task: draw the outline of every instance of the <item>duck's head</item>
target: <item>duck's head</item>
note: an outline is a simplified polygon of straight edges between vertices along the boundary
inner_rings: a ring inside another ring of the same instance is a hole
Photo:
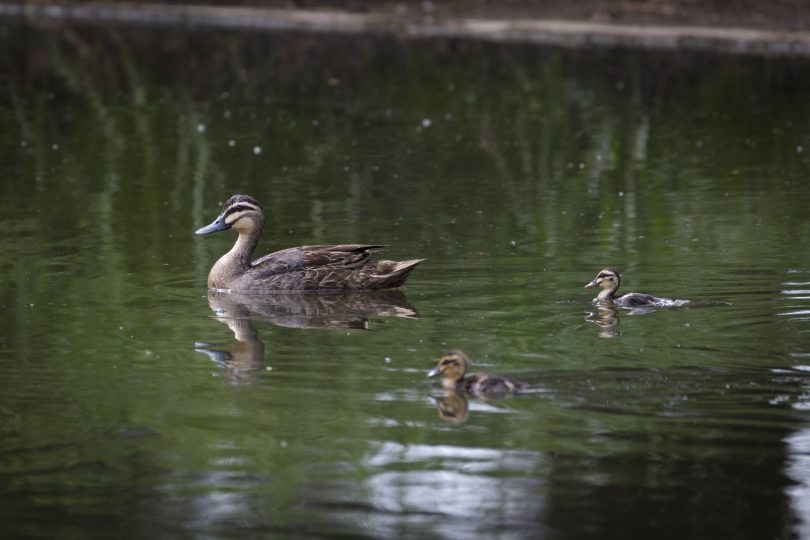
[[[194,233],[197,235],[205,235],[232,228],[241,233],[249,233],[262,228],[264,221],[263,211],[261,205],[252,197],[245,195],[234,195],[225,202],[221,214],[211,224],[199,229]]]
[[[437,366],[430,371],[427,376],[432,377],[442,373],[445,378],[455,382],[463,378],[469,368],[470,362],[466,355],[459,350],[452,350],[442,355],[438,361]]]
[[[587,289],[600,287],[611,296],[619,287],[621,283],[621,278],[620,274],[616,269],[610,268],[601,269],[593,280],[583,287]],[[602,292],[598,297],[602,298]]]

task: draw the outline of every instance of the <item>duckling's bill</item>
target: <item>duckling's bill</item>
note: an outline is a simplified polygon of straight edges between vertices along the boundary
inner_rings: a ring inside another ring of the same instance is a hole
[[[597,280],[598,282],[599,277],[597,275],[597,278],[595,278],[590,282],[584,286],[585,289],[589,289],[597,287],[598,285]]]
[[[435,376],[441,373],[441,366],[437,365],[432,369],[428,372],[426,378],[430,378]]]

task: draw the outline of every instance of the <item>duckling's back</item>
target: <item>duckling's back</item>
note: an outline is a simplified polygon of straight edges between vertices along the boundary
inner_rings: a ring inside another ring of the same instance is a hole
[[[485,395],[487,394],[492,395],[512,393],[525,389],[528,386],[526,382],[511,380],[502,376],[483,374],[473,374],[463,380],[465,390],[474,394]]]

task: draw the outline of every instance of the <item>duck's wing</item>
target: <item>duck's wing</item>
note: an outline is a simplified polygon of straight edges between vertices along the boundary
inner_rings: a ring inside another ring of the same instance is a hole
[[[384,248],[384,245],[341,244],[339,245],[318,245],[294,247],[269,254],[253,262],[245,277],[245,289],[289,290],[363,290],[391,288],[401,285],[416,265],[424,259],[415,259],[404,261],[370,261],[369,257],[374,253]]]
[[[284,274],[301,270],[322,268],[347,269],[356,268],[362,266],[372,254],[386,247],[382,245],[346,244],[337,245],[322,245],[300,246],[281,250],[264,256],[252,262],[251,270],[261,276],[270,276]]]
[[[271,274],[263,274],[262,270],[256,271],[251,271],[253,281],[258,284],[258,288],[276,290],[362,290],[384,289],[396,287],[402,284],[413,269],[421,260],[417,259],[406,261],[369,261],[359,266],[343,266],[337,265],[304,267],[300,269]],[[273,270],[277,270],[280,266],[276,265]]]

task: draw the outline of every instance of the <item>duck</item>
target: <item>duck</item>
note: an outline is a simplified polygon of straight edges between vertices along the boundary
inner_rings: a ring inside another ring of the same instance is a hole
[[[587,289],[601,287],[602,289],[594,300],[594,304],[615,305],[622,307],[634,308],[653,307],[676,307],[688,304],[689,300],[677,300],[666,298],[657,297],[646,293],[636,292],[631,292],[617,297],[616,292],[619,288],[621,284],[621,274],[614,268],[603,268],[593,280],[583,287]]]
[[[479,396],[516,393],[527,388],[528,384],[522,381],[513,380],[497,375],[478,373],[467,375],[471,363],[468,357],[460,350],[452,350],[443,354],[439,359],[436,367],[428,372],[427,377],[431,377],[441,374],[443,375],[442,386],[446,392],[465,392]]]
[[[264,227],[264,215],[262,205],[252,196],[236,194],[230,197],[223,205],[221,213],[212,223],[197,230],[196,235],[206,235],[230,229],[237,230],[238,236],[234,246],[213,265],[207,279],[208,289],[237,291],[350,290],[369,290],[393,288],[403,284],[411,272],[423,259],[414,259],[402,261],[370,260],[372,254],[384,249],[386,245],[356,244],[308,245],[289,248],[271,253],[250,262]]]

